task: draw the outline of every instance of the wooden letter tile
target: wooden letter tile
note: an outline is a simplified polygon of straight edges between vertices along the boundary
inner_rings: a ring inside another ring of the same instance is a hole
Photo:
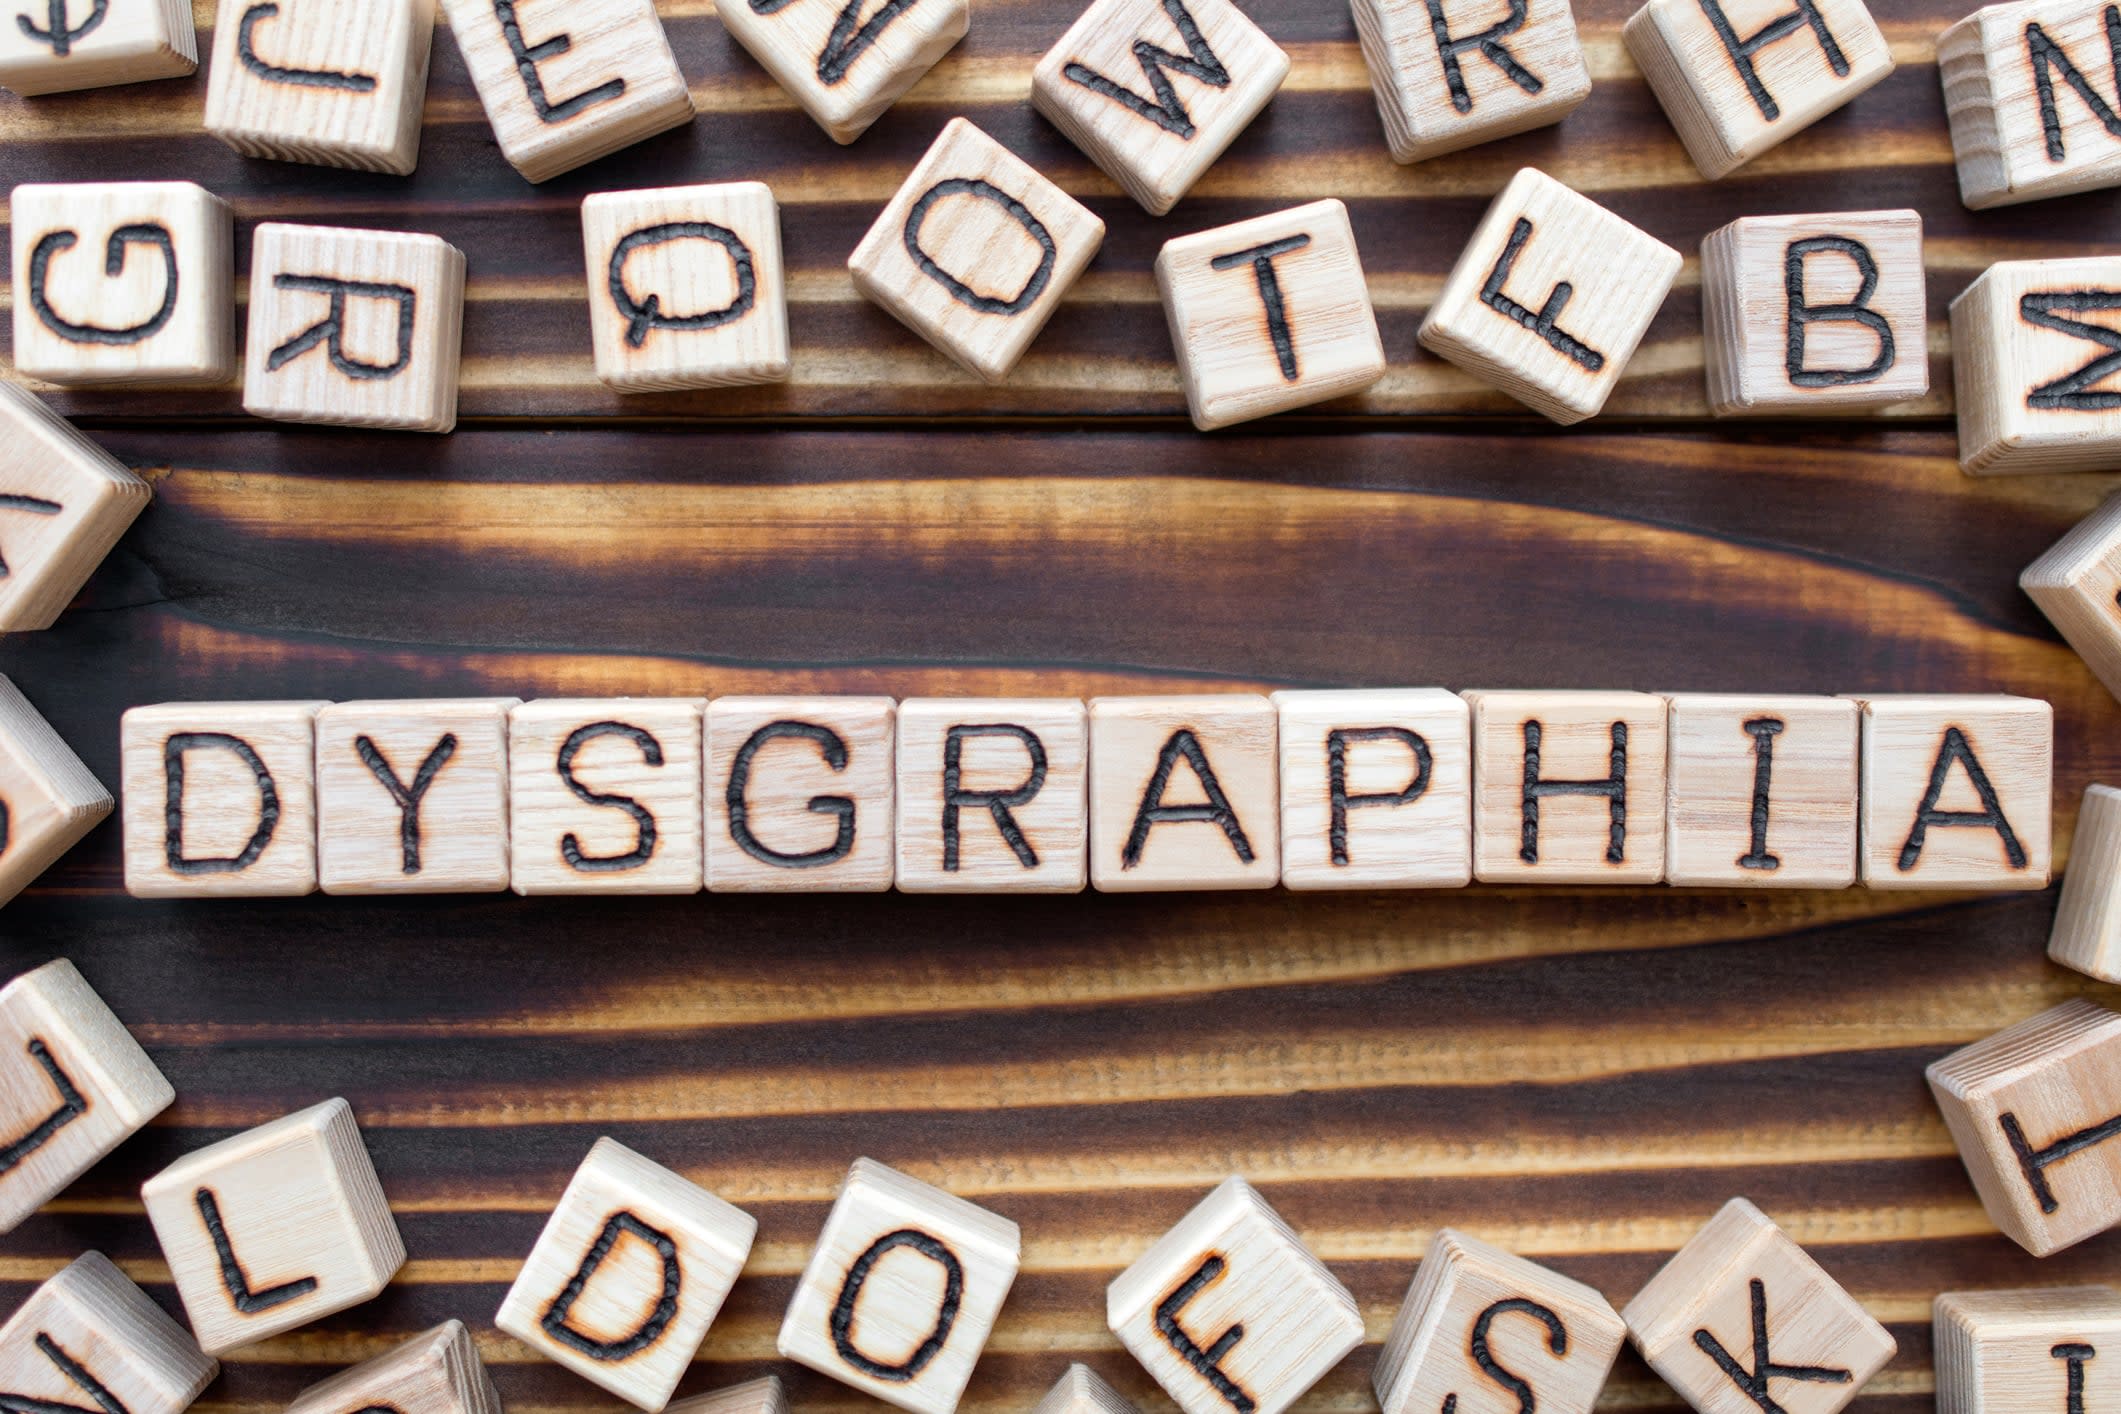
[[[580,893],[690,894],[703,888],[702,809],[704,699],[544,700],[517,706],[510,715],[508,764],[512,886],[517,894]]]
[[[2121,1348],[2121,1293],[2103,1285],[2064,1288],[1951,1292],[1936,1297],[1933,1320],[1937,1414],[2011,1414],[2015,1411],[2087,1411],[2114,1407],[2121,1399],[2121,1364],[2110,1357]]]
[[[1848,1404],[1897,1351],[1895,1338],[1752,1202],[1735,1197],[1645,1285],[1622,1312],[1631,1340],[1648,1364],[1701,1414],[1758,1414],[1770,1404],[1788,1414],[1833,1414]]]
[[[2121,119],[2116,118],[2115,63],[2121,60],[2103,5],[2081,0],[2026,0],[1985,6],[1943,31],[1935,46],[1962,198],[1968,208],[1979,209],[2121,185]]]
[[[304,1390],[287,1408],[286,1414],[370,1414],[377,1409],[392,1414],[503,1414],[499,1398],[468,1329],[458,1320],[450,1320],[418,1335],[383,1354],[344,1371]]]
[[[508,719],[517,698],[353,702],[324,707],[316,719],[319,883],[326,894],[494,892],[510,886]]]
[[[151,498],[149,485],[25,391],[0,383],[0,632],[44,629],[53,624]]]
[[[609,1138],[600,1139],[572,1179],[495,1318],[498,1329],[644,1410],[661,1412],[690,1364],[748,1257],[758,1224],[750,1215]]]
[[[350,8],[325,0],[220,0],[206,102],[206,130],[242,155],[406,175],[416,166],[435,17],[435,0],[369,0]]]
[[[1456,887],[1471,880],[1471,778],[1470,711],[1463,698],[1440,689],[1281,692],[1271,695],[1279,723],[1282,884],[1291,889]]]
[[[1040,61],[1032,74],[1035,107],[1152,215],[1166,215],[1275,95],[1289,71],[1290,59],[1230,0],[1093,0],[1076,23]]]
[[[197,68],[197,48],[191,0],[40,0],[27,0],[18,10],[19,22],[0,27],[0,86],[26,97],[191,75]]]
[[[966,0],[911,0],[871,9],[858,29],[853,26],[859,12],[847,9],[841,0],[728,0],[716,9],[730,33],[838,144],[852,144],[968,32],[969,12]]]
[[[301,896],[316,888],[315,720],[325,701],[177,703],[132,708],[121,720],[126,888],[134,897]]]
[[[1138,1407],[1121,1395],[1091,1369],[1080,1363],[1074,1363],[1040,1400],[1031,1414],[1140,1414]]]
[[[36,1289],[0,1331],[0,1388],[9,1400],[31,1408],[72,1409],[114,1406],[131,1414],[183,1414],[216,1377],[220,1362],[204,1354],[188,1333],[101,1253],[89,1250]]]
[[[1090,847],[1093,886],[1107,892],[1271,888],[1279,881],[1280,862],[1276,709],[1266,697],[1249,694],[1103,698],[1091,700]]]
[[[1400,163],[1411,163],[1560,121],[1588,97],[1591,85],[1569,0],[1519,0],[1501,11],[1460,0],[1447,7],[1441,0],[1352,0],[1354,21],[1392,154]]]
[[[848,266],[857,289],[962,366],[990,383],[1002,380],[1041,331],[1102,243],[1105,224],[1088,210],[966,119],[952,119],[849,258]]]
[[[774,1375],[688,1399],[669,1405],[666,1414],[788,1414],[788,1406],[780,1379]]]
[[[1564,426],[1592,417],[1604,406],[1682,267],[1680,253],[1534,168],[1521,170],[1491,204],[1418,331],[1422,346]]]
[[[217,1356],[367,1301],[379,1293],[405,1262],[405,1251],[348,1102],[335,1098],[189,1154],[143,1185],[142,1200],[201,1348]]]
[[[1076,892],[1087,879],[1088,718],[1081,700],[910,699],[899,704],[897,736],[897,888],[910,892]]]
[[[2110,498],[2022,572],[2019,583],[2108,690],[2121,698],[2121,496]]]
[[[95,825],[111,813],[112,800],[105,788],[9,680],[0,676],[0,905],[5,905],[85,835]]]
[[[2087,787],[2078,815],[2075,834],[2048,946],[2049,959],[2104,982],[2121,982],[2121,790],[2096,784]]]
[[[853,1164],[789,1306],[777,1340],[780,1355],[915,1414],[950,1414],[956,1407],[1018,1271],[1022,1241],[1017,1223],[867,1158]]]
[[[1674,694],[1669,697],[1665,881],[1676,886],[1842,889],[1856,881],[1859,711],[1853,700],[1831,697]]]
[[[728,697],[711,700],[706,713],[706,873],[709,890],[720,892],[877,892],[891,889],[894,876],[895,701],[881,697]]]
[[[770,188],[756,181],[592,194],[581,204],[592,338],[599,380],[621,392],[719,387],[784,381],[791,368],[786,289],[778,209]]]
[[[2045,701],[2005,696],[1884,695],[1862,698],[1861,877],[1873,889],[1969,888],[2044,889],[2050,878],[2053,710]]]
[[[1474,873],[1483,882],[1655,884],[1664,878],[1668,706],[1662,697],[1634,692],[1487,692],[1464,693],[1473,711]]]
[[[1950,312],[1960,467],[1976,475],[2121,469],[2121,407],[2108,387],[2113,334],[2106,321],[2121,303],[2121,256],[2003,262],[1992,265],[1952,302]]]
[[[1383,349],[1347,210],[1340,201],[1329,199],[1167,242],[1156,263],[1157,280],[1193,422],[1204,432],[1364,390],[1386,370]]]

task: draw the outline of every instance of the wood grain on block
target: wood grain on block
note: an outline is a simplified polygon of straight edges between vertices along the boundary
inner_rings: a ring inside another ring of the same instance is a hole
[[[500,1400],[471,1335],[461,1321],[449,1320],[408,1340],[390,1350],[305,1389],[287,1407],[286,1414],[445,1414],[503,1414]]]
[[[0,86],[26,97],[191,75],[197,68],[197,46],[191,0],[45,0],[41,5],[31,2],[20,8],[18,22],[0,27]]]
[[[826,0],[729,0],[715,9],[730,33],[837,144],[851,144],[961,40],[970,26],[967,0],[906,0],[873,9],[857,28],[858,12]]]
[[[2121,1403],[2121,1364],[2110,1357],[2121,1348],[2121,1294],[2106,1285],[2031,1289],[1946,1292],[1935,1298],[1933,1322],[1937,1414],[2045,1414],[2045,1410],[2081,1414]]]
[[[497,892],[510,886],[508,718],[518,698],[352,702],[325,707],[316,719],[319,883],[325,894]]]
[[[1077,892],[1087,882],[1089,729],[1086,707],[1077,699],[917,698],[900,702],[897,717],[896,885],[907,892]]]
[[[1930,1087],[1987,1213],[1998,1228],[2036,1256],[2047,1256],[2121,1223],[2121,1130],[2121,1016],[2081,999],[2067,1002],[1946,1056],[1927,1068]]]
[[[2114,28],[2106,16],[2110,6],[2083,0],[2025,0],[1982,7],[1940,33],[1935,49],[1962,200],[1969,208],[1982,209],[2121,185],[2121,119],[2116,116]]]
[[[1156,262],[1157,281],[1192,419],[1204,432],[1360,391],[1377,382],[1386,368],[1381,338],[1346,207],[1338,200],[1324,200],[1166,242]]]
[[[1667,757],[1667,706],[1664,698],[1645,693],[1580,691],[1477,691],[1464,694],[1473,712],[1474,876],[1485,882],[1654,884],[1664,878]]]
[[[1166,215],[1275,95],[1289,71],[1291,59],[1230,0],[1092,0],[1076,22],[1033,69],[1032,96],[1035,107],[1152,215]]]
[[[852,254],[847,264],[856,288],[963,367],[992,383],[1004,378],[1038,335],[1101,245],[1106,227],[1097,216],[969,121],[960,117],[950,121]]]
[[[1071,1365],[1034,1407],[1032,1414],[1140,1414],[1138,1407],[1115,1390],[1088,1366],[1078,1362]]]
[[[887,697],[733,697],[711,700],[706,713],[706,877],[709,890],[720,892],[879,892],[891,889],[894,880],[895,702]]]
[[[2021,573],[2018,583],[2109,691],[2121,698],[2121,496],[2104,501]]]
[[[1269,1204],[1242,1177],[1228,1178],[1142,1254],[1107,1289],[1107,1322],[1113,1332],[1186,1414],[1281,1414],[1363,1341],[1363,1320],[1356,1300]]]
[[[1518,0],[1498,18],[1491,9],[1459,0],[1352,0],[1351,6],[1362,53],[1392,154],[1400,163],[1411,163],[1561,121],[1588,97],[1592,85],[1569,0]]]
[[[544,699],[515,707],[510,715],[508,756],[511,883],[517,894],[576,893],[690,894],[703,888],[703,698],[659,698],[635,700]]]
[[[915,1414],[950,1414],[956,1407],[1018,1271],[1022,1239],[1017,1223],[865,1157],[853,1164],[790,1302],[777,1342],[780,1355]]]
[[[2110,311],[2121,307],[2121,256],[2000,262],[1990,266],[1950,303],[1950,317],[1960,465],[1968,474],[1983,475],[2109,470],[2121,467],[2121,407],[2107,387],[2115,337],[2109,325]]]
[[[1677,886],[1840,889],[1852,886],[1857,873],[1859,709],[1853,700],[1832,697],[1675,694],[1669,695],[1665,881]]]
[[[217,1356],[367,1301],[381,1292],[405,1261],[405,1250],[348,1102],[335,1098],[186,1155],[142,1185],[142,1199],[193,1329],[204,1351]]]
[[[786,285],[778,208],[770,187],[758,182],[736,182],[596,194],[583,199],[582,220],[593,346],[598,378],[620,392],[732,386],[784,381],[791,368]]]
[[[243,403],[245,410],[263,419],[445,433],[455,427],[466,262],[461,251],[432,235],[263,223],[254,231]]]
[[[0,633],[42,629],[53,624],[151,498],[149,485],[25,391],[0,382]]]
[[[326,0],[220,0],[206,100],[205,130],[243,155],[405,175],[416,168],[436,11],[435,0],[366,0],[358,6],[335,5]]]
[[[1873,889],[1965,888],[2042,890],[2050,880],[2053,771],[2053,708],[2046,702],[2016,696],[1905,695],[1862,696],[1860,876]]]
[[[1734,1197],[1663,1267],[1622,1311],[1631,1340],[1648,1364],[1700,1414],[1759,1414],[1768,1399],[1787,1414],[1833,1414],[1849,1403],[1897,1351],[1895,1338],[1794,1241],[1748,1200]]]
[[[0,1389],[24,1408],[53,1410],[117,1408],[131,1414],[183,1414],[217,1376],[220,1362],[202,1352],[190,1335],[99,1251],[83,1253],[35,1289],[0,1330]]]
[[[1590,1414],[1626,1336],[1626,1326],[1604,1297],[1592,1287],[1447,1227],[1435,1234],[1378,1358],[1372,1380],[1383,1414],[1431,1414],[1439,1408],[1500,1409],[1517,1396],[1552,1414]]]
[[[134,1038],[69,961],[61,958],[19,976],[0,989],[0,1142],[0,1234],[6,1234],[174,1102],[174,1090]],[[0,1388],[26,1394],[21,1387],[0,1382]]]
[[[744,1266],[757,1231],[755,1218],[608,1137],[599,1139],[572,1179],[495,1317],[498,1329],[651,1414],[664,1409]]]
[[[9,680],[0,676],[0,907],[5,905],[111,812],[113,804],[108,791]]]
[[[1418,330],[1422,346],[1564,426],[1592,417],[1603,407],[1678,275],[1683,260],[1678,252],[1536,169],[1522,169],[1492,202]]]
[[[2095,783],[2087,787],[2077,815],[2076,825],[2048,947],[2049,959],[2101,981],[2121,984],[2121,790]]]
[[[1278,716],[1270,700],[1254,694],[1211,694],[1194,696],[1094,698],[1090,703],[1090,870],[1094,887],[1106,892],[1270,888],[1279,881]]]
[[[301,896],[316,888],[315,718],[326,701],[173,703],[131,708],[121,720],[122,797],[126,890],[135,897]]]
[[[679,1401],[668,1406],[666,1414],[788,1414],[788,1406],[781,1380],[776,1375],[766,1377]]]
[[[1743,218],[1712,232],[1701,245],[1705,367],[1709,402],[1715,415],[1830,413],[1841,409],[1875,407],[1922,398],[1928,393],[1927,302],[1920,214],[1913,209]]]
[[[1291,889],[1456,887],[1471,881],[1471,778],[1470,710],[1463,698],[1441,689],[1280,692],[1270,695],[1278,715],[1281,829],[1281,884]]]
[[[191,182],[20,184],[10,196],[15,364],[22,374],[60,385],[226,383],[235,373],[232,212],[220,199]]]

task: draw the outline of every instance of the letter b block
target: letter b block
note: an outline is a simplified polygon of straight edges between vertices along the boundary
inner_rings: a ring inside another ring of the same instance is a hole
[[[2004,262],[1991,265],[1950,304],[1960,467],[1976,475],[2105,470],[2121,467],[2121,401],[2107,388],[2121,342],[2112,320],[2121,306],[2121,256]]]
[[[1271,888],[1278,882],[1280,863],[1277,756],[1279,719],[1271,701],[1256,694],[1101,698],[1091,700],[1090,873],[1096,889],[1111,892]]]
[[[1668,707],[1660,696],[1624,692],[1473,692],[1465,693],[1473,713],[1475,877],[1485,882],[1655,884],[1664,878]]]
[[[125,1410],[127,1414],[183,1414],[215,1378],[220,1363],[204,1354],[188,1333],[98,1251],[86,1252],[36,1289],[0,1330],[0,1385],[11,1408],[57,1411],[83,1409]]]
[[[371,0],[352,8],[322,0],[220,0],[206,103],[205,129],[241,155],[407,175],[416,167],[435,20],[435,0]]]
[[[327,894],[494,892],[510,887],[508,717],[517,699],[348,702],[324,708],[317,717],[318,862],[320,887]]]
[[[837,697],[728,697],[711,700],[706,713],[706,873],[709,890],[720,892],[882,892],[892,888],[894,873],[895,702],[889,698]]]
[[[2121,1348],[2121,1293],[2103,1285],[2044,1289],[1947,1292],[1934,1302],[1933,1333],[1939,1414],[2006,1414],[2018,1410],[2058,1410],[2068,1414],[2110,1408],[2121,1399],[2121,1364],[2110,1357]]]
[[[1497,19],[1492,6],[1425,0],[1353,0],[1354,21],[1392,154],[1400,163],[1411,163],[1560,121],[1590,95],[1591,81],[1568,0],[1514,0]]]
[[[547,700],[517,706],[510,715],[509,772],[510,865],[514,890],[519,894],[580,893],[688,894],[702,889],[702,699],[681,699]]]
[[[2050,877],[2053,710],[2045,701],[2005,696],[1883,695],[1862,699],[1860,863],[1863,883],[1873,889],[1969,888],[2044,889]]]
[[[1985,6],[1942,32],[1936,47],[1962,199],[1968,208],[1979,209],[2121,185],[2121,97],[2114,92],[2121,29],[2107,0],[2021,0]]]
[[[121,723],[126,887],[134,897],[301,896],[316,887],[315,719],[325,702],[250,702],[242,703],[176,703],[132,708]]]

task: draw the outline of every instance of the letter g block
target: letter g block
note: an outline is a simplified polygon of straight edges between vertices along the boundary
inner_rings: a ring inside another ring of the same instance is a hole
[[[126,888],[135,898],[304,896],[316,887],[315,721],[324,701],[228,703],[174,703],[132,708],[121,719]]]

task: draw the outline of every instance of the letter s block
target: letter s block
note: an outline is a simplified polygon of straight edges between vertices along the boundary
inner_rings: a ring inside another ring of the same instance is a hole
[[[2054,711],[2048,702],[2018,697],[1904,694],[1862,697],[1860,861],[1862,882],[1871,889],[2042,889],[2050,878]]]
[[[26,97],[190,75],[197,69],[197,48],[193,14],[188,0],[112,0],[100,8],[96,0],[27,0],[15,9],[20,21],[0,27],[0,86]]]
[[[1253,694],[1205,694],[1193,696],[1100,698],[1091,700],[1090,833],[1091,877],[1097,890],[1111,892],[1272,888],[1280,874],[1276,709],[1267,698]]]
[[[1476,691],[1464,693],[1473,713],[1475,877],[1485,882],[1654,885],[1664,879],[1668,708],[1663,698],[1643,693]]]
[[[706,711],[706,875],[709,890],[717,892],[882,892],[891,889],[894,877],[895,701],[880,697],[728,697],[711,700]]]
[[[111,812],[112,802],[106,789],[9,681],[0,676],[0,905],[5,905]]]
[[[306,895],[316,888],[315,718],[326,702],[173,703],[132,708],[121,721],[126,887],[133,897],[280,897]]]
[[[841,0],[731,0],[715,9],[730,33],[838,144],[852,144],[964,36],[970,23],[966,0],[910,0],[863,10],[850,8]]]
[[[1352,0],[1354,21],[1392,154],[1400,163],[1411,163],[1561,121],[1590,95],[1591,84],[1569,0],[1511,0],[1498,19],[1491,5],[1445,4],[1443,0]]]
[[[1962,200],[1968,208],[1981,209],[2121,185],[2121,96],[2114,91],[2121,27],[2108,0],[2019,0],[1982,7],[1939,35],[1936,48]]]
[[[499,1398],[468,1329],[459,1321],[449,1320],[382,1354],[303,1390],[287,1408],[286,1414],[365,1414],[379,1410],[400,1414],[503,1414]]]
[[[183,1414],[218,1374],[219,1362],[204,1354],[186,1331],[98,1251],[86,1252],[37,1288],[0,1330],[0,1390],[29,1407],[57,1409],[119,1408],[131,1414]]]
[[[220,0],[204,121],[208,132],[242,155],[406,175],[416,167],[435,18],[435,0],[368,0],[355,8],[331,4],[326,0]]]
[[[514,707],[509,722],[510,881],[518,894],[584,893],[687,894],[702,889],[702,699],[673,699],[543,700]]]
[[[518,699],[486,699],[355,702],[324,707],[316,719],[319,883],[326,894],[494,892],[510,886],[508,718]]]
[[[149,485],[47,408],[38,398],[12,385],[0,384],[0,632],[43,629],[54,623],[150,499]]]
[[[2004,1414],[2017,1409],[2085,1411],[2112,1407],[2121,1397],[2121,1363],[2109,1358],[2121,1348],[2121,1294],[2106,1285],[2036,1289],[1946,1292],[1934,1299],[1933,1322],[1938,1414]]]
[[[1950,313],[1960,466],[1969,474],[1980,475],[2106,470],[2121,467],[2121,401],[2106,387],[2121,351],[2121,333],[2111,326],[2114,311],[2121,310],[2121,256],[2002,262],[1990,266],[1951,303]]]

